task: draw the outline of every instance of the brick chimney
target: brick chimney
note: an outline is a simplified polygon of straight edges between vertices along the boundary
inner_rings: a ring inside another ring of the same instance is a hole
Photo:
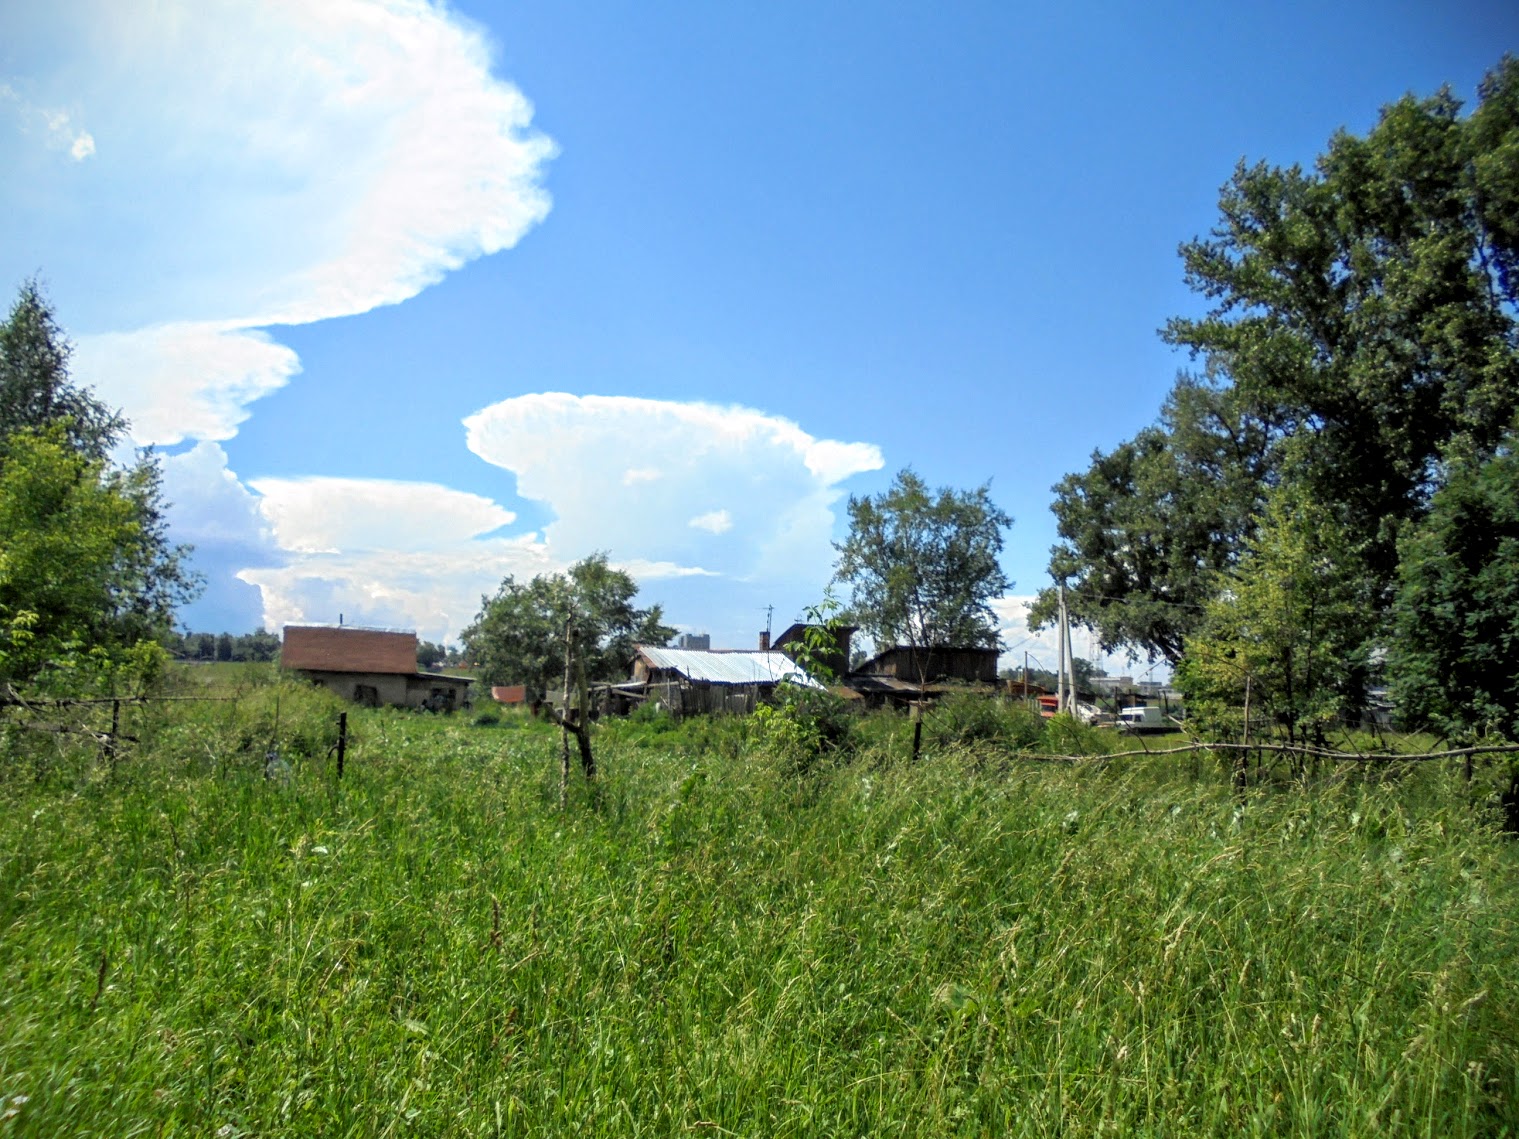
[[[764,630],[759,633],[759,650],[767,653],[770,649],[770,634],[769,630]]]

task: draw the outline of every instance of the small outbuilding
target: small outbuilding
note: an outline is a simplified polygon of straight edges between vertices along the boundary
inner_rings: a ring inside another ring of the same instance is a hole
[[[770,699],[777,685],[784,680],[807,687],[819,686],[783,652],[762,650],[700,651],[637,645],[632,683],[618,688],[640,690],[644,699],[657,699],[677,715],[710,712],[752,713],[757,703]]]
[[[375,707],[387,705],[441,711],[470,707],[470,678],[418,671],[417,662],[418,639],[414,631],[338,625],[288,625],[284,627],[280,666],[295,672],[355,703]]]
[[[932,699],[950,692],[970,690],[994,691],[997,684],[998,649],[992,648],[941,646],[919,647],[899,645],[882,651],[850,672],[843,683],[870,706],[905,706],[926,698]]]

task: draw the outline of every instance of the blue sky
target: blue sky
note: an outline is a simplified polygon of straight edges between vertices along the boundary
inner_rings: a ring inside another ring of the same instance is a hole
[[[208,590],[182,617],[197,630],[337,619],[412,627],[428,638],[455,638],[502,577],[555,570],[599,548],[631,569],[675,625],[746,647],[773,605],[778,629],[823,594],[850,494],[877,493],[907,464],[935,485],[991,486],[1015,520],[1003,561],[1016,589],[998,605],[1012,657],[1054,658],[1021,624],[1054,540],[1050,485],[1152,420],[1184,359],[1155,335],[1168,316],[1199,310],[1182,281],[1176,245],[1213,225],[1218,190],[1240,159],[1311,163],[1335,129],[1366,130],[1385,101],[1447,85],[1469,102],[1483,73],[1519,42],[1519,9],[1500,3],[1193,5],[478,3],[366,0],[285,3],[166,1],[0,6],[0,286],[39,274],[76,345],[75,374],[131,416],[135,441],[160,448],[176,536],[194,544]]]

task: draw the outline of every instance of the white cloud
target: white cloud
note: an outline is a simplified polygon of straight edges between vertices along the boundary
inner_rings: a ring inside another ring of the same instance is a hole
[[[73,363],[79,376],[92,377],[108,401],[122,406],[131,418],[131,434],[138,440],[168,446],[188,438],[221,441],[234,436],[238,425],[249,417],[248,404],[281,387],[301,369],[296,353],[259,331],[240,331],[230,325],[205,322],[165,324],[130,333],[110,333],[80,338]]]
[[[175,539],[190,542],[200,548],[223,545],[235,547],[240,561],[261,560],[279,556],[273,532],[261,513],[259,499],[249,492],[228,467],[226,454],[216,442],[202,442],[183,454],[160,458],[164,497],[169,503]]]
[[[14,107],[18,122],[24,132],[31,133],[38,127],[49,150],[67,150],[77,162],[95,153],[94,139],[88,131],[78,130],[74,127],[71,113],[67,110],[36,106],[24,97],[9,84],[0,83],[0,99]]]
[[[755,592],[745,581],[765,582],[757,601],[779,601],[784,612],[817,596],[831,571],[832,506],[842,492],[833,480],[883,465],[876,447],[816,439],[790,421],[749,409],[615,397],[578,397],[552,393],[504,400],[465,421],[470,449],[516,474],[518,494],[544,503],[556,516],[539,535],[495,536],[514,516],[492,500],[439,485],[345,478],[255,478],[258,522],[271,536],[280,557],[241,571],[237,578],[262,590],[265,619],[271,627],[293,620],[348,620],[416,627],[432,638],[455,637],[508,572],[520,578],[562,570],[577,559],[602,549],[662,601],[697,588],[705,581],[726,578],[725,592]],[[658,455],[659,477],[626,479],[627,472],[655,470],[638,460],[640,453]],[[729,505],[712,510],[713,498]]]
[[[779,583],[808,580],[819,588],[831,571],[833,512],[843,478],[883,466],[880,450],[872,444],[816,439],[792,421],[752,409],[625,397],[540,393],[503,400],[464,420],[470,450],[516,475],[517,494],[543,503],[557,515],[544,531],[551,548],[572,557],[605,548],[620,556],[701,566],[729,577],[772,577]],[[630,478],[631,472],[659,471],[658,479]]]
[[[415,552],[448,550],[513,522],[516,515],[487,498],[434,484],[351,478],[309,477],[296,479],[265,478],[252,480],[251,485],[261,496],[261,509],[282,549],[300,553],[334,553],[378,550]]]
[[[41,251],[79,344],[77,377],[125,409],[141,442],[229,438],[246,415],[245,407],[299,370],[292,354],[249,330],[360,313],[404,300],[473,258],[508,248],[547,215],[550,203],[541,181],[555,144],[531,129],[532,107],[518,89],[491,75],[491,49],[481,31],[441,4],[420,0],[270,0],[166,0],[155,4],[5,5],[0,34],[33,72],[13,79],[6,99],[20,107],[69,107],[22,117],[77,158],[94,154],[95,179],[47,182],[18,177],[0,199],[12,223],[0,241],[0,260],[29,272]],[[69,203],[66,211],[41,208],[52,194]],[[0,144],[0,161],[27,157]]]
[[[561,569],[535,535],[467,542],[445,551],[362,551],[350,553],[296,555],[286,566],[243,569],[237,577],[262,591],[264,618],[269,628],[305,621],[337,621],[340,613],[349,623],[412,628],[429,640],[456,639],[478,612],[482,596],[493,593],[507,573],[522,579]]]
[[[688,526],[716,535],[724,533],[732,529],[733,525],[731,516],[727,510],[716,510],[690,519]]]

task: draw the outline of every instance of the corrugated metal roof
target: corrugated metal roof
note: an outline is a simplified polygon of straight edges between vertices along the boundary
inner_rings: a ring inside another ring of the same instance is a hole
[[[652,667],[676,671],[690,680],[716,684],[773,684],[785,680],[808,687],[819,687],[789,657],[780,652],[746,651],[717,652],[636,646]]]

